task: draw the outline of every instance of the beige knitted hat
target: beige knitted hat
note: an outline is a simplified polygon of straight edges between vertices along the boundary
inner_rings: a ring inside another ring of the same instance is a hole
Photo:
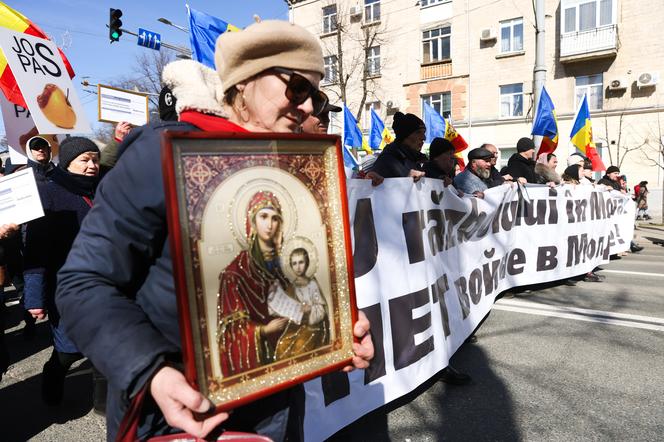
[[[269,68],[280,67],[303,71],[312,71],[320,73],[322,78],[325,74],[322,50],[318,39],[304,28],[284,21],[272,20],[265,20],[251,25],[239,32],[225,32],[217,39],[215,53],[215,64],[222,81],[224,92],[239,83]]]

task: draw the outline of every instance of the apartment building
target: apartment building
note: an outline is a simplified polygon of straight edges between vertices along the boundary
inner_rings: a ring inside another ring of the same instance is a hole
[[[390,126],[392,115],[398,110],[422,115],[422,102],[428,102],[445,117],[451,117],[457,129],[473,147],[485,142],[497,144],[504,162],[514,152],[516,139],[530,134],[534,115],[533,72],[535,61],[535,17],[532,0],[288,0],[290,20],[319,35],[325,53],[326,77],[322,83],[334,101],[342,97],[367,131],[372,107]],[[588,97],[592,117],[594,137],[605,164],[619,164],[632,185],[641,180],[648,180],[651,188],[661,187],[663,175],[662,140],[664,133],[664,78],[660,81],[660,71],[664,76],[664,48],[655,29],[664,22],[664,2],[629,0],[545,0],[545,37],[546,87],[556,107],[560,136],[558,151],[561,158],[574,151],[569,135],[577,107],[584,94]]]

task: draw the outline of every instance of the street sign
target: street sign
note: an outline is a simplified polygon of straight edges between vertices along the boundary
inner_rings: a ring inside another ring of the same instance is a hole
[[[161,45],[161,35],[157,33],[141,28],[139,28],[138,32],[137,45],[156,50],[159,50]]]

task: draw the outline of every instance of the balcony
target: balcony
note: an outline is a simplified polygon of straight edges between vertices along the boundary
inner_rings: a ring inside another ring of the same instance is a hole
[[[564,63],[599,58],[612,57],[616,55],[618,48],[617,44],[618,40],[617,29],[617,24],[611,24],[584,31],[562,34],[560,42],[560,61]]]
[[[426,64],[421,65],[421,75],[420,73],[421,80],[435,79],[437,78],[448,77],[452,75],[452,63],[450,59],[446,61]]]

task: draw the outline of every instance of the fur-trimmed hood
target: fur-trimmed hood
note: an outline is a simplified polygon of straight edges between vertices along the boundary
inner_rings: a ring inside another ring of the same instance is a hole
[[[536,163],[535,168],[535,172],[538,176],[542,177],[543,183],[553,182],[556,184],[560,184],[561,180],[561,176],[553,169],[546,165],[541,163]]]
[[[164,67],[162,74],[163,84],[169,87],[176,99],[176,111],[178,115],[186,109],[228,118],[222,104],[224,94],[221,79],[216,71],[194,60],[179,60],[170,63]]]

